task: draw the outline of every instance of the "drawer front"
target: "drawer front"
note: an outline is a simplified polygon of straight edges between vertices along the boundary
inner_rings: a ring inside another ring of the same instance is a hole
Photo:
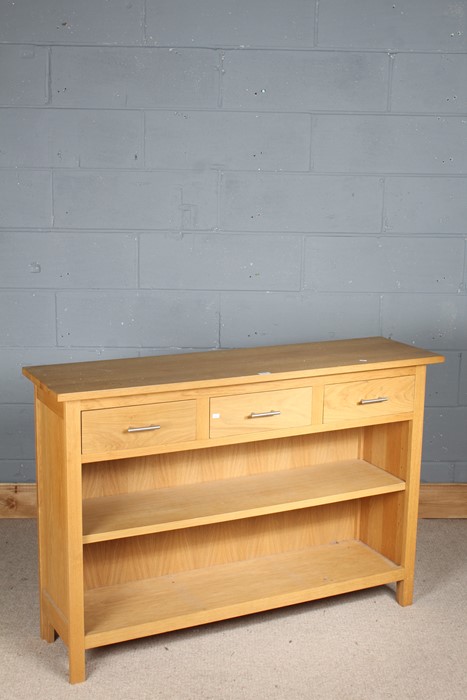
[[[257,432],[278,430],[286,428],[299,427],[311,425],[312,391],[311,387],[278,390],[218,397],[210,399],[210,437],[215,438]]]
[[[196,436],[196,401],[182,401],[86,411],[82,412],[82,454],[109,452],[117,450],[131,450],[135,448],[147,447],[195,440]]]
[[[415,378],[411,376],[396,377],[376,379],[347,383],[329,385],[325,386],[323,422],[328,423],[344,420],[355,420],[413,411]]]

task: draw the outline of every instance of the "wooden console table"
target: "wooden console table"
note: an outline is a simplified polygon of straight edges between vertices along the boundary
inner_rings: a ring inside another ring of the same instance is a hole
[[[441,356],[381,338],[352,340],[33,367],[22,370],[35,385],[41,620],[41,636],[51,643],[58,633],[69,648],[70,682],[84,681],[86,649],[397,581],[397,601],[403,606],[412,602],[426,364],[444,361]]]

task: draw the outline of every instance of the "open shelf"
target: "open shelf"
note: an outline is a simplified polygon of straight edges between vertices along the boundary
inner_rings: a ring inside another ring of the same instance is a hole
[[[358,540],[349,540],[342,542],[236,562],[117,585],[89,590],[85,593],[85,647],[89,648],[220,620],[402,580],[405,573],[404,568],[395,564]]]
[[[293,510],[405,490],[405,483],[391,474],[363,460],[352,459],[307,467],[270,472],[235,478],[191,484],[154,490],[87,499],[83,503],[83,544],[91,543],[203,525]]]

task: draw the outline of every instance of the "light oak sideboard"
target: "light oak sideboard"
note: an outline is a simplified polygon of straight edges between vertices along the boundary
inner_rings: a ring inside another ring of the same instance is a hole
[[[69,680],[74,683],[85,680],[85,649],[390,583],[397,583],[397,600],[402,606],[412,603],[426,365],[443,361],[442,356],[382,338],[361,339],[24,368],[23,372],[35,385],[41,624],[41,636],[51,643],[58,634],[69,648]]]

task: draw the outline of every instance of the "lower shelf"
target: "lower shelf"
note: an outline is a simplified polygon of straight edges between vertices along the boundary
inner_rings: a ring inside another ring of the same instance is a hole
[[[85,595],[85,648],[91,648],[257,612],[402,580],[404,576],[404,568],[395,564],[358,540],[347,540],[342,542],[227,564],[113,586],[88,590]]]

